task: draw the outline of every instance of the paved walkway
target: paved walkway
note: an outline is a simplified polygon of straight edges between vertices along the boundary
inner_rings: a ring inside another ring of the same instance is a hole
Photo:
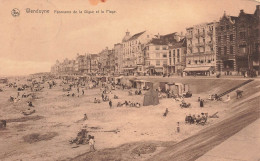
[[[198,159],[195,161],[260,161],[260,119],[259,119],[254,122],[243,129],[239,132],[228,139],[224,142],[214,148]]]

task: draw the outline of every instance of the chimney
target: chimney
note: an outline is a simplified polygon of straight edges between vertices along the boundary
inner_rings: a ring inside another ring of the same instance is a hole
[[[244,10],[242,9],[241,8],[240,13],[244,13]]]
[[[130,33],[128,30],[128,28],[126,33],[127,37]]]
[[[160,34],[158,32],[158,39],[160,39]]]

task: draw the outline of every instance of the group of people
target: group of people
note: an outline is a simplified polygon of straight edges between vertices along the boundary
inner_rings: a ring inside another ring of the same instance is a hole
[[[196,124],[205,125],[207,121],[208,115],[208,113],[201,113],[201,115],[197,115],[197,117],[194,113],[194,115],[189,114],[189,115],[185,117],[185,123],[192,124]]]
[[[118,102],[117,107],[124,107],[122,106],[129,107],[127,106],[132,107],[139,107],[142,105],[140,103],[136,102],[126,101],[126,99],[124,103]]]

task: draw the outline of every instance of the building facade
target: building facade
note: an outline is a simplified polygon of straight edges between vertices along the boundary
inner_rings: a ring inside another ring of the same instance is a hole
[[[136,34],[132,36],[129,35],[131,34],[127,31],[125,36],[122,41],[123,47],[123,68],[125,75],[132,75],[140,73],[144,73],[144,57],[142,51],[143,47],[155,36],[150,33],[146,31],[141,32]]]
[[[220,20],[219,25],[217,28],[217,71],[224,75],[245,75],[245,73],[252,75],[258,75],[259,73],[259,13],[259,5],[257,5],[256,9],[254,14],[248,14],[241,10],[238,16],[239,17],[227,16],[225,12],[223,16]]]
[[[228,75],[232,75],[232,73],[236,72],[237,68],[236,63],[236,55],[237,51],[236,44],[236,29],[235,22],[237,21],[237,17],[231,16],[227,16],[225,12],[223,16],[219,21],[219,25],[216,29],[217,44],[217,72],[223,74]]]
[[[215,41],[216,33],[216,28],[218,24],[217,22],[210,22],[212,23],[207,23],[196,25],[192,27],[186,29],[187,33],[186,35],[187,41],[187,46],[186,63],[186,67],[184,70],[185,74],[190,75],[210,75],[215,74],[216,60],[216,39]]]
[[[168,57],[167,59],[168,51],[168,46],[165,41],[164,41],[160,39],[152,39],[151,42],[148,43],[143,50],[143,54],[145,59],[145,73],[149,75],[161,75],[166,72],[164,70],[164,69],[167,65],[167,63]]]
[[[186,57],[187,49],[186,38],[184,38],[178,42],[174,43],[173,44],[169,46],[168,63],[167,70],[167,74],[173,75],[172,74],[182,75],[184,70],[186,66]]]
[[[119,74],[123,73],[123,44],[119,43],[118,43],[114,45],[115,59],[115,74]]]

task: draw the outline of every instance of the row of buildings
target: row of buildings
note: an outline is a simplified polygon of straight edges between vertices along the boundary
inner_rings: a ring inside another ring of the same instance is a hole
[[[166,35],[154,34],[148,31],[145,31],[132,35],[127,31],[121,42],[114,45],[112,49],[106,48],[97,54],[93,54],[77,55],[76,60],[70,60],[66,59],[62,62],[57,61],[51,70],[53,73],[66,74],[110,74],[139,75],[159,75],[163,74],[192,75],[213,75],[217,73],[225,75],[242,75],[246,73],[253,73],[258,75],[260,71],[259,65],[260,61],[259,43],[260,39],[259,33],[260,27],[260,5],[257,5],[254,13],[249,14],[241,10],[238,16],[230,16],[225,13],[218,22],[203,23],[186,28],[186,34],[174,32]]]

